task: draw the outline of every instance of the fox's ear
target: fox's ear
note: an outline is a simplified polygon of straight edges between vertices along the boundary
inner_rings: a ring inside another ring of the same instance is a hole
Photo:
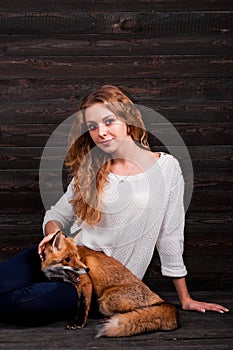
[[[53,251],[57,252],[55,251],[59,251],[61,250],[63,246],[64,240],[65,237],[61,231],[59,231],[53,238],[52,246],[53,250]]]

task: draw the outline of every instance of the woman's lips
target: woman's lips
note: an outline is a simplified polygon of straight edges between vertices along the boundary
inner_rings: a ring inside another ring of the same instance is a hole
[[[110,140],[106,140],[99,142],[100,144],[106,147],[110,145],[112,141],[112,139],[108,139]]]

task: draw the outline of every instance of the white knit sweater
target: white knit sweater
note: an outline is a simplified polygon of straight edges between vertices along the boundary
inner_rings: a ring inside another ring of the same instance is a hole
[[[77,224],[77,219],[70,201],[73,195],[73,182],[70,183],[66,192],[57,203],[46,212],[43,224],[43,229],[48,221],[55,220],[60,222],[65,233],[72,236],[81,226],[82,230],[75,238],[77,244],[86,246],[92,249],[104,251],[107,255],[112,256],[122,263],[137,276],[141,279],[144,275],[151,260],[156,245],[161,261],[161,270],[163,275],[173,277],[181,277],[187,274],[182,255],[183,251],[184,213],[183,203],[184,181],[178,161],[172,156],[162,152],[159,158],[152,167],[143,173],[131,176],[121,176],[110,173],[103,194],[103,214],[99,223],[93,228],[84,222],[80,225]]]

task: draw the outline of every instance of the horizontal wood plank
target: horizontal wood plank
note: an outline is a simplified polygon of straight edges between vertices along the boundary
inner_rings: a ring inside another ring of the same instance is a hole
[[[9,1],[0,0],[0,8],[4,11],[54,11],[54,7],[58,11],[68,12],[81,11],[88,11],[92,12],[97,11],[105,12],[111,8],[111,11],[147,11],[149,12],[157,10],[166,10],[170,11],[179,10],[221,10],[219,11],[228,10],[233,10],[233,6],[231,0],[197,0],[194,2],[191,0],[182,0],[174,2],[173,0],[136,0],[138,1],[128,0],[115,1],[107,0],[83,0],[78,2],[75,0],[67,0],[64,7],[64,1],[60,0],[53,1],[41,0],[38,3],[33,0],[22,0],[19,2],[15,0],[7,0]]]
[[[129,33],[146,34],[167,35],[192,33],[213,33],[230,32],[232,29],[232,22],[233,16],[231,11],[221,11],[217,12],[209,11],[156,12],[158,11],[146,12],[130,12],[126,11],[114,12],[86,12],[76,11],[67,13],[63,11],[56,10],[51,12],[45,11],[9,12],[5,11],[0,13],[0,34],[25,34],[63,34],[76,33],[80,34],[87,33],[93,34],[98,33]]]
[[[232,55],[233,38],[232,34],[225,29],[220,33],[214,32],[203,35],[203,33],[187,34],[157,35],[157,33],[153,34],[139,35],[129,33],[127,34],[90,34],[44,35],[37,36],[33,35],[2,35],[0,39],[0,52],[1,56],[13,57],[22,56],[27,57],[34,56],[78,56],[95,56],[127,56],[164,55],[222,55],[222,53]]]
[[[41,232],[42,224],[44,216],[44,212],[40,212],[42,213],[27,213],[29,214],[24,213],[18,214],[16,213],[0,214],[0,241],[2,237],[4,239],[5,235],[8,235],[10,240],[11,235],[13,238],[14,236],[19,237],[20,235],[25,236],[30,236],[33,234],[37,236],[41,234]]]
[[[124,90],[126,94],[130,95],[134,101],[141,101],[145,100],[156,101],[174,100],[174,107],[178,100],[182,101],[186,100],[189,104],[191,99],[193,104],[195,100],[208,102],[213,101],[212,108],[214,111],[214,106],[219,109],[222,101],[232,100],[233,88],[233,77],[220,78],[180,78],[148,79],[142,79],[136,80],[132,79],[118,78],[115,84]],[[0,80],[0,98],[3,102],[0,112],[4,110],[4,105],[10,108],[12,105],[7,102],[21,101],[25,101],[25,107],[29,101],[44,101],[55,100],[55,102],[59,100],[70,101],[74,103],[79,101],[90,92],[107,83],[112,84],[110,79],[93,80],[83,81],[83,79],[69,79],[69,81],[62,79],[12,79]],[[220,105],[216,105],[219,100]],[[17,111],[12,110],[12,112],[17,113]]]
[[[217,213],[205,212],[206,211],[193,213],[188,211],[185,218],[185,240],[187,237],[187,235],[200,235],[202,234],[209,235],[209,238],[214,237],[221,237],[221,234],[228,235],[227,244],[230,239],[232,245],[232,231],[233,217],[231,212],[221,212]],[[200,241],[201,243],[201,239],[199,236]],[[185,242],[186,244],[186,239]]]
[[[91,78],[96,77],[96,79],[113,77],[112,79],[122,76],[129,78],[140,79],[145,79],[172,78],[177,77],[181,78],[188,77],[197,78],[212,77],[228,77],[233,68],[233,61],[231,57],[222,55],[221,57],[215,56],[148,56],[142,57],[104,57],[84,57],[80,56],[72,57],[63,56],[55,57],[33,57],[29,58],[19,57],[11,58],[1,57],[0,60],[1,79],[30,78],[37,78],[43,79],[56,77],[58,79],[73,78],[74,76],[78,78]]]
[[[200,257],[205,256],[208,251],[208,255],[215,256],[220,256],[230,255],[233,259],[233,239],[232,235],[224,234],[221,232],[215,235],[208,232],[207,234],[190,234],[185,236],[185,251],[184,256],[187,257],[187,256],[192,257],[196,255]]]
[[[161,114],[171,123],[178,122],[187,124],[192,123],[215,123],[224,122],[222,123],[232,122],[233,116],[233,109],[232,100],[218,100],[220,101],[209,100],[203,101],[201,98],[196,100],[191,97],[185,101],[184,98],[176,99],[175,90],[174,85],[174,93],[170,100],[164,101],[158,90],[158,94],[156,97],[156,81],[154,90],[150,82],[144,81],[146,87],[148,83],[148,88],[142,86],[138,83],[128,80],[127,85],[120,85],[120,87],[125,89],[137,105],[141,106],[145,106]],[[34,101],[27,101],[25,96],[25,101],[10,101],[2,102],[0,106],[0,122],[12,124],[31,124],[35,123],[44,124],[59,124],[71,116],[76,111],[81,99],[86,94],[80,94],[77,86],[76,97],[71,95],[69,99],[51,100],[45,100],[37,101],[37,95],[33,97]],[[152,93],[148,96],[150,85],[152,89]],[[69,95],[64,90],[63,97]],[[88,93],[93,90],[89,88]],[[176,90],[179,90],[178,85]],[[114,80],[112,83],[116,83]],[[27,93],[25,88],[25,94]]]

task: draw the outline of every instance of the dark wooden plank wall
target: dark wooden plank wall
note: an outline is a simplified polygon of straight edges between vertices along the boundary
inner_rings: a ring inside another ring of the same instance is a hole
[[[115,84],[122,88],[133,98],[134,102],[155,109],[166,117],[178,130],[188,147],[193,163],[195,179],[194,191],[186,222],[185,261],[190,272],[188,279],[192,289],[232,288],[232,266],[233,258],[232,219],[233,204],[232,177],[232,77],[233,69],[232,44],[233,2],[228,0],[176,1],[171,0],[97,1],[77,1],[71,0],[43,1],[0,1],[0,86],[1,96],[0,119],[1,123],[0,186],[0,260],[4,259],[40,239],[42,218],[44,212],[39,193],[38,169],[41,155],[47,139],[56,126],[73,113],[82,96],[104,83]],[[169,289],[170,284],[159,276],[159,261],[156,255],[146,277],[146,281],[152,286],[156,275],[158,288]],[[153,122],[146,126],[152,130]],[[165,149],[159,144],[158,149]]]

